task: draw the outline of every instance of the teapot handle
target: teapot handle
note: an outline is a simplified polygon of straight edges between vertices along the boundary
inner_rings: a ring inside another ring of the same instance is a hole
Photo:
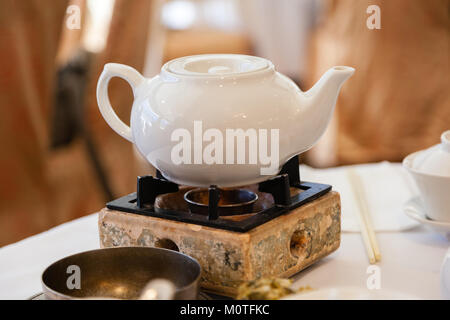
[[[118,77],[127,81],[131,87],[133,91],[134,98],[136,98],[137,93],[137,89],[144,80],[145,78],[137,71],[133,68],[122,64],[114,63],[109,63],[104,66],[104,69],[98,81],[97,88],[97,100],[99,109],[104,119],[113,130],[124,138],[133,143],[134,141],[130,127],[125,124],[117,115],[111,106],[108,94],[108,85],[110,80],[114,77]]]

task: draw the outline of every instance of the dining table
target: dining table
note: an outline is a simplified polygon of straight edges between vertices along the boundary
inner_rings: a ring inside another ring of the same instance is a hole
[[[369,262],[361,233],[353,229],[350,217],[346,222],[343,215],[341,241],[340,246],[336,251],[293,276],[293,288],[309,287],[313,289],[341,288],[347,287],[384,292],[397,292],[412,298],[423,299],[443,299],[441,270],[443,261],[450,244],[449,240],[442,234],[434,232],[419,224],[408,224],[407,228],[400,230],[383,228],[387,230],[376,230],[376,236],[382,257],[375,265]],[[42,291],[41,275],[47,266],[64,257],[80,252],[99,248],[98,214],[94,213],[63,224],[15,243],[0,248],[0,299],[28,299]],[[385,170],[400,170],[400,164],[377,164]],[[386,213],[388,217],[395,215],[404,215],[399,206]],[[343,203],[342,212],[351,211],[348,198],[342,197]],[[342,193],[351,192],[336,184],[333,188]],[[331,177],[334,172],[318,171],[319,175]],[[303,176],[315,177],[306,166]],[[386,179],[392,179],[392,174],[388,174]],[[371,170],[382,170],[373,166]],[[383,175],[377,173],[381,180]],[[359,170],[366,170],[363,166]],[[384,210],[390,210],[387,206]]]

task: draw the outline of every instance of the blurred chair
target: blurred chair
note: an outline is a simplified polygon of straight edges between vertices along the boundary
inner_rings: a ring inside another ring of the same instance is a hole
[[[450,21],[448,17],[449,4],[447,0],[424,1],[420,0],[327,0],[321,26],[314,35],[312,44],[309,81],[309,87],[329,68],[335,65],[348,65],[356,68],[355,74],[344,86],[338,101],[334,122],[319,145],[310,152],[309,159],[315,165],[324,166],[381,161],[381,160],[400,161],[409,153],[438,143],[441,132],[450,128],[449,55],[449,45]],[[368,5],[378,5],[381,10],[381,29],[370,30],[366,26],[366,21],[369,16],[366,12]]]
[[[71,132],[64,132],[67,136],[59,140],[50,134],[62,122],[67,121],[68,113],[74,109],[61,107],[55,120],[55,89],[58,84],[57,71],[73,61],[76,52],[84,48],[83,33],[90,14],[86,7],[86,0],[59,1],[22,0],[2,0],[0,4],[0,142],[3,152],[0,161],[0,246],[45,230],[58,224],[95,211],[104,206],[105,200],[93,166],[88,157],[89,149],[79,136],[70,136]],[[94,143],[110,181],[113,192],[118,195],[130,192],[134,188],[137,171],[136,162],[132,152],[132,146],[117,135],[106,125],[97,108],[95,94],[97,78],[106,62],[116,62],[128,64],[141,71],[143,67],[153,1],[127,0],[116,0],[105,49],[92,55],[86,83],[85,99],[76,105],[83,106],[81,118],[92,133]],[[124,82],[112,80],[110,87],[110,96],[117,113],[125,119],[129,117],[132,100],[131,90]],[[81,30],[70,30],[66,28],[66,9],[69,4],[76,4],[81,8],[82,20]]]
[[[53,208],[52,189],[54,188],[48,178],[49,170],[48,164],[49,150],[48,128],[52,101],[52,92],[56,70],[55,60],[62,23],[68,1],[44,2],[37,0],[16,1],[12,0],[2,0],[0,4],[0,92],[0,144],[2,148],[2,155],[0,159],[0,179],[1,183],[0,200],[0,246],[31,234],[44,230],[58,221],[57,214]]]

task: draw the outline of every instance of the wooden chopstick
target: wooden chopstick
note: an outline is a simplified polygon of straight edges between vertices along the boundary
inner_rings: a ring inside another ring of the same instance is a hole
[[[374,264],[376,263],[376,259],[372,245],[371,241],[370,240],[369,233],[367,229],[367,227],[363,220],[365,219],[361,215],[358,211],[357,216],[361,231],[361,235],[363,239],[363,240],[369,260],[370,264]]]
[[[354,169],[349,169],[348,174],[349,179],[357,200],[359,209],[357,213],[358,222],[360,223],[361,232],[366,248],[369,258],[369,262],[372,264],[376,262],[381,260],[381,255],[370,215],[364,191],[362,182],[360,178]]]

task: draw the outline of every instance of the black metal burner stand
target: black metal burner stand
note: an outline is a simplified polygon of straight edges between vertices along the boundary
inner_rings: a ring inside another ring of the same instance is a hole
[[[108,209],[167,219],[238,232],[246,232],[300,206],[317,199],[331,190],[331,185],[307,182],[301,182],[300,178],[298,157],[296,155],[284,165],[279,175],[260,183],[259,184],[259,191],[269,193],[273,196],[274,202],[273,206],[245,219],[238,221],[223,219],[218,215],[219,188],[213,185],[209,187],[209,205],[208,216],[186,212],[168,210],[154,207],[154,202],[157,196],[162,194],[176,192],[180,189],[178,185],[164,179],[158,171],[157,178],[150,176],[138,177],[137,184],[137,192],[133,193],[110,202],[106,205]],[[304,191],[291,197],[290,192],[290,187],[301,189]]]

